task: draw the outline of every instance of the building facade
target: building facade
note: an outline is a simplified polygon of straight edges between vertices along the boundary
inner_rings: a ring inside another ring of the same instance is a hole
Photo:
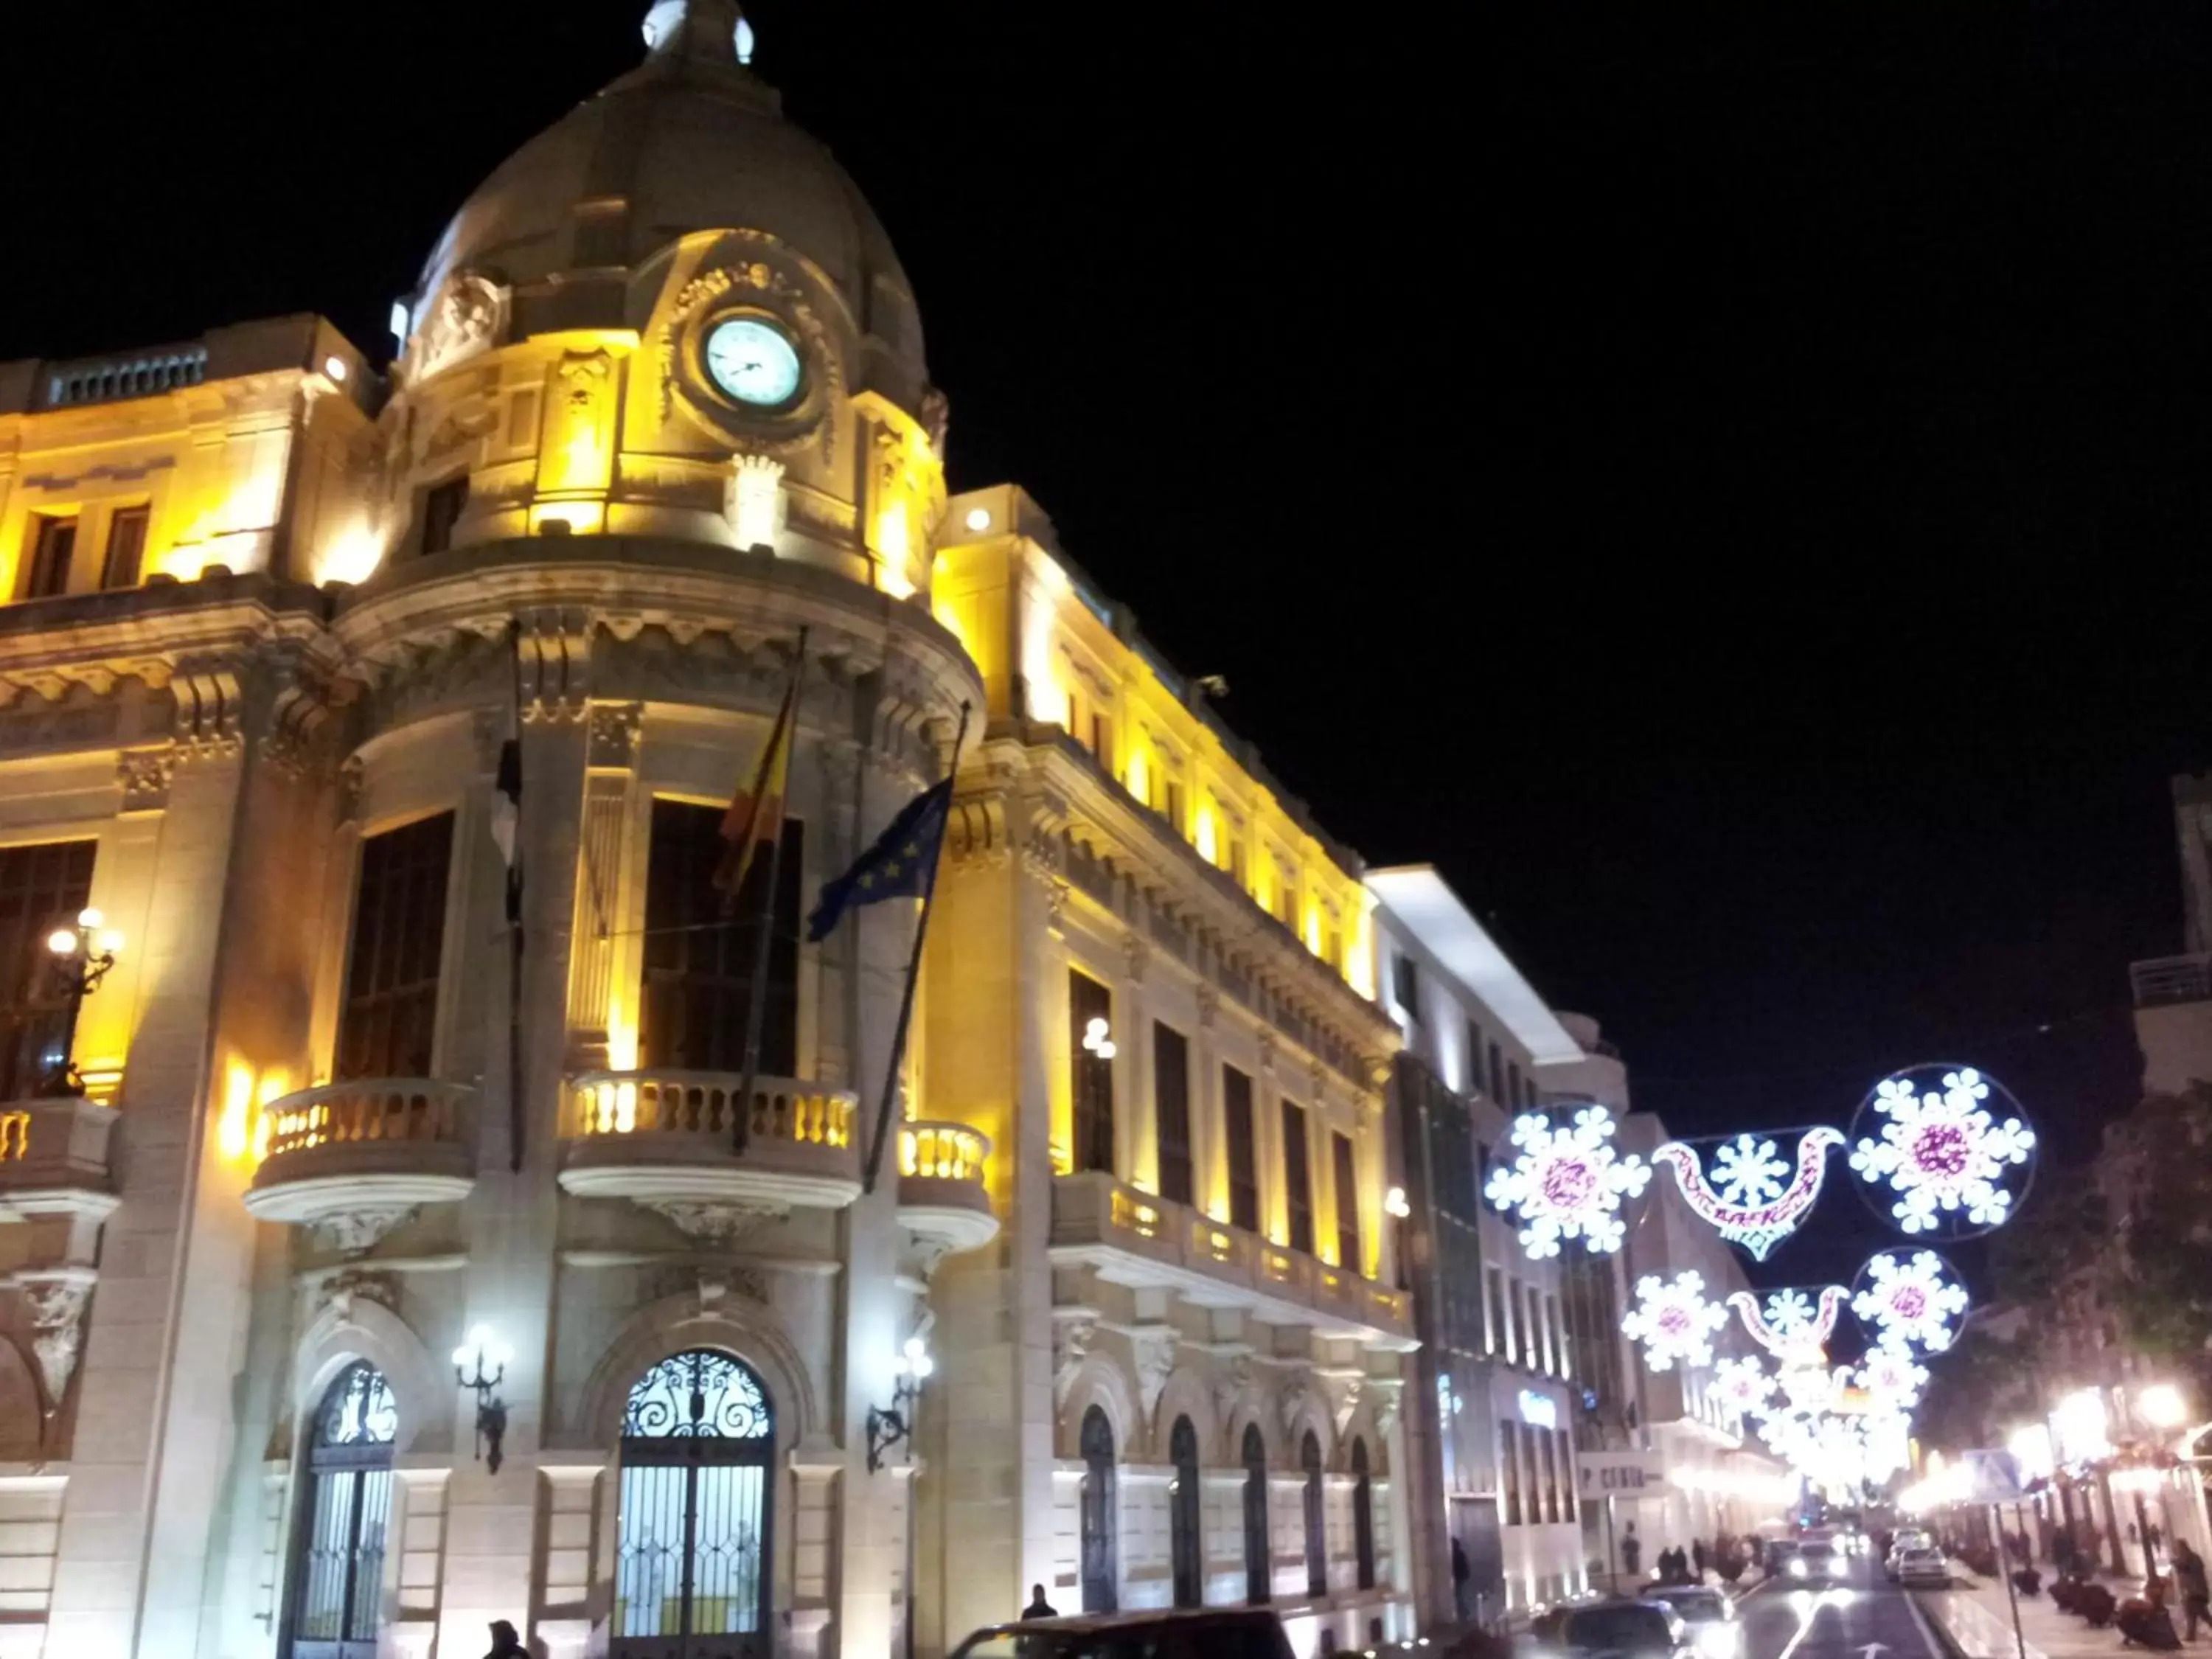
[[[1271,1601],[1304,1650],[1408,1629],[1399,1380],[1414,1334],[1384,1223],[1390,1023],[1374,1004],[1363,875],[1079,572],[1018,489],[946,499],[943,420],[908,281],[860,193],[746,67],[732,0],[658,0],[642,64],[520,149],[461,207],[399,311],[389,377],[319,319],[281,319],[87,362],[0,364],[0,1656],[472,1659],[502,1619],[545,1656],[931,1655],[1046,1589],[1058,1606]],[[957,784],[931,935],[902,1052],[913,902],[866,906],[817,943],[802,936],[811,896],[949,769]],[[722,833],[732,793],[765,775],[784,802],[781,831],[739,866]]]

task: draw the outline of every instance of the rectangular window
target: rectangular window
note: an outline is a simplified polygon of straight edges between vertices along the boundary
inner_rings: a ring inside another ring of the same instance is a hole
[[[1505,1509],[1504,1522],[1508,1526],[1522,1524],[1522,1490],[1518,1425],[1509,1419],[1500,1422],[1500,1468]]]
[[[362,845],[346,986],[338,1028],[333,1079],[428,1078],[432,1070],[454,815],[447,811],[366,839]]]
[[[1188,1205],[1192,1201],[1193,1177],[1189,1103],[1188,1043],[1182,1034],[1157,1021],[1153,1029],[1153,1060],[1159,1194],[1170,1201]]]
[[[1257,1233],[1261,1224],[1255,1149],[1252,1079],[1235,1067],[1224,1065],[1222,1069],[1224,1134],[1227,1154],[1231,1225]]]
[[[1112,996],[1108,988],[1079,970],[1070,969],[1072,1092],[1073,1106],[1073,1167],[1077,1171],[1115,1170],[1114,1080],[1111,1044]]]
[[[1525,1104],[1522,1078],[1516,1063],[1509,1063],[1506,1103],[1516,1110],[1520,1109]]]
[[[1115,771],[1112,721],[1107,714],[1093,712],[1090,724],[1090,742],[1092,751],[1101,765],[1111,775]]]
[[[437,484],[426,491],[423,497],[422,550],[425,556],[442,552],[452,547],[454,530],[468,501],[469,481],[465,475]]]
[[[1243,842],[1237,836],[1237,832],[1233,830],[1228,846],[1228,871],[1240,888],[1247,887],[1247,856]]]
[[[0,1100],[15,1101],[33,1097],[66,1057],[61,1051],[66,1018],[66,999],[58,993],[45,941],[53,929],[72,923],[88,902],[97,842],[88,840],[0,848]]]
[[[1493,1042],[1487,1044],[1487,1062],[1488,1091],[1492,1100],[1502,1107],[1507,1104],[1504,1095],[1503,1060],[1501,1052],[1497,1043]]]
[[[1563,1496],[1563,1519],[1571,1522],[1577,1521],[1576,1464],[1571,1436],[1568,1430],[1562,1428],[1553,1431],[1562,1475]]]
[[[1185,833],[1182,786],[1178,782],[1170,779],[1165,785],[1165,816],[1178,835]]]
[[[33,516],[30,521],[27,543],[27,556],[17,597],[29,599],[58,596],[67,592],[78,526],[75,517]]]
[[[1290,1248],[1310,1255],[1314,1248],[1314,1226],[1306,1115],[1304,1107],[1285,1099],[1281,1103],[1284,1164],[1287,1201]]]
[[[1361,1247],[1354,1145],[1350,1137],[1333,1130],[1332,1136],[1334,1200],[1336,1221],[1338,1260],[1340,1266],[1354,1272],[1364,1272]]]
[[[732,902],[714,884],[726,847],[721,834],[724,807],[655,799],[651,820],[641,983],[641,1063],[647,1067],[743,1073],[754,969],[760,955],[762,927],[769,927],[768,976],[762,1005],[758,1070],[764,1076],[791,1078],[797,1071],[799,932],[804,856],[804,823],[785,819],[771,913],[768,887],[769,860],[763,851],[751,860],[741,890]]]
[[[1570,1370],[1567,1348],[1567,1333],[1563,1322],[1559,1301],[1556,1294],[1547,1294],[1546,1303],[1548,1327],[1551,1335],[1553,1365],[1554,1374],[1563,1379],[1568,1377]]]
[[[1544,1519],[1551,1523],[1561,1520],[1556,1450],[1552,1434],[1540,1429],[1533,1431],[1531,1437],[1535,1442],[1535,1451],[1541,1462],[1544,1491]]]
[[[1533,1285],[1525,1285],[1524,1362],[1528,1369],[1534,1370],[1548,1369],[1547,1334],[1543,1328],[1540,1291]]]
[[[143,559],[149,521],[149,509],[143,506],[118,510],[111,516],[100,583],[103,589],[119,589],[137,586],[141,580]]]
[[[1418,969],[1415,961],[1409,956],[1400,954],[1394,957],[1393,967],[1394,996],[1400,1008],[1410,1017],[1419,1018],[1418,988]]]
[[[1510,1314],[1504,1296],[1501,1270],[1494,1265],[1486,1268],[1486,1293],[1485,1316],[1486,1350],[1493,1355],[1504,1348],[1510,1353]]]
[[[1517,1364],[1520,1349],[1520,1286],[1518,1281],[1510,1279],[1505,1282],[1504,1298],[1502,1304],[1501,1335],[1504,1352],[1508,1364]]]

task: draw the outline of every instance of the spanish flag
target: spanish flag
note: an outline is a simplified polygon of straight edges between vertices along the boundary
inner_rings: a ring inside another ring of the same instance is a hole
[[[741,891],[757,850],[774,845],[781,835],[787,794],[799,670],[795,663],[793,676],[755,771],[750,787],[735,793],[720,826],[725,849],[714,877],[714,886],[733,900]]]

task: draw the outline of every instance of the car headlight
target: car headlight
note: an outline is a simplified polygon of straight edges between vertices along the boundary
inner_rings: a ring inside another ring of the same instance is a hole
[[[1695,1633],[1697,1648],[1705,1659],[1735,1659],[1740,1649],[1740,1628],[1732,1622],[1715,1620],[1698,1626]]]
[[[1802,1557],[1794,1556],[1790,1559],[1788,1565],[1788,1572],[1790,1577],[1800,1578],[1805,1577],[1808,1574],[1808,1565]]]

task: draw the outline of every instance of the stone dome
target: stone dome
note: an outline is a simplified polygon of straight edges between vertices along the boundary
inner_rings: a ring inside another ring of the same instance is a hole
[[[688,233],[720,228],[766,232],[813,262],[839,292],[859,328],[898,363],[913,388],[925,381],[920,324],[907,280],[884,231],[855,185],[826,148],[783,118],[779,96],[739,61],[750,39],[735,0],[657,0],[645,18],[647,59],[538,135],[501,164],[459,209],[426,264],[416,305],[427,304],[453,272],[483,273],[514,290],[517,337],[548,329],[620,325],[632,273]]]

